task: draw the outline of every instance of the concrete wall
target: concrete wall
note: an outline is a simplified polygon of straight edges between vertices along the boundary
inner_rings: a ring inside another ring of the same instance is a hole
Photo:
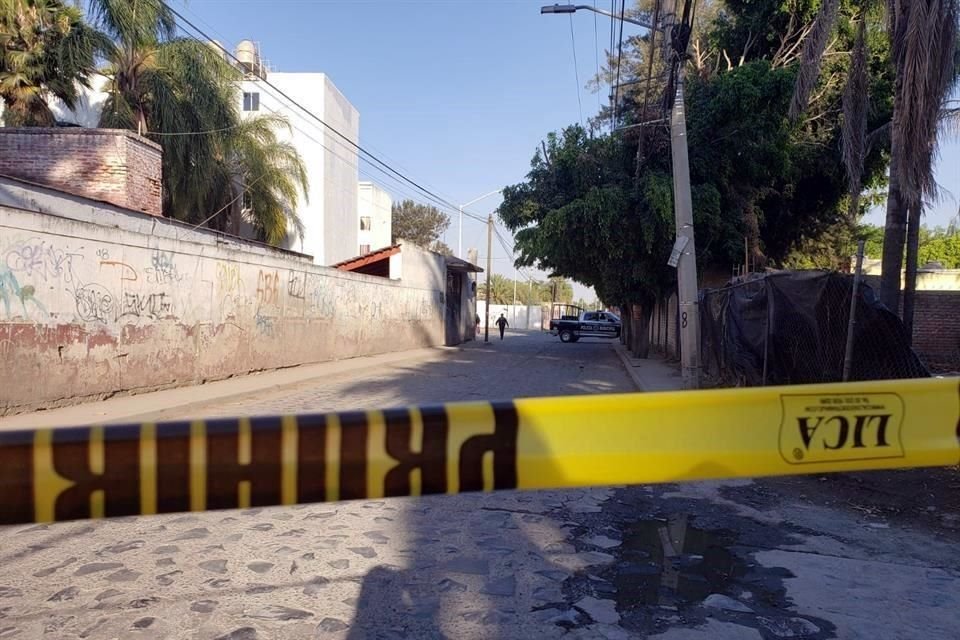
[[[390,194],[372,182],[360,182],[358,186],[358,218],[370,217],[371,227],[368,231],[360,229],[360,223],[358,219],[358,242],[359,246],[368,245],[372,251],[390,246],[392,237],[392,199]],[[357,255],[362,255],[358,247]]]
[[[74,194],[158,216],[162,214],[161,146],[126,130],[66,128],[0,128],[0,174],[19,178]]]
[[[444,343],[445,271],[440,257],[413,247],[405,248],[404,278],[400,281],[341,272],[311,264],[308,258],[165,220],[99,206],[41,192],[29,204],[69,211],[69,218],[0,205],[0,391],[0,413],[46,407],[123,392],[152,389],[226,377],[252,371]],[[2,197],[23,202],[24,198],[8,185],[0,184]]]
[[[504,314],[509,324],[510,328],[539,330],[544,328],[544,320],[546,319],[547,329],[549,325],[549,309],[546,314],[540,304],[529,305],[503,305],[493,304],[490,311],[490,327],[495,330],[495,321],[499,318],[500,314]],[[479,299],[476,303],[476,313],[481,317],[481,334],[483,330],[486,311],[486,302]]]

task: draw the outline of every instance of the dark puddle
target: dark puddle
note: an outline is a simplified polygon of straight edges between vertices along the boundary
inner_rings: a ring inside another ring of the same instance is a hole
[[[701,603],[710,594],[727,592],[728,583],[746,574],[746,566],[727,548],[735,541],[724,532],[706,531],[692,525],[692,519],[686,515],[675,515],[663,520],[646,520],[628,524],[623,531],[623,540],[618,560],[610,577],[615,588],[615,598],[619,612],[628,612],[640,607],[682,607]]]

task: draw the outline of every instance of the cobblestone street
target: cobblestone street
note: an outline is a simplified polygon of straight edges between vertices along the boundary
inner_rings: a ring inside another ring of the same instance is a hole
[[[696,640],[806,638],[955,638],[960,598],[956,522],[917,503],[924,516],[899,518],[872,507],[832,499],[826,478],[800,481],[743,481],[378,500],[82,522],[0,529],[0,638],[188,638],[192,639],[385,638],[536,638]],[[204,402],[204,386],[180,392],[190,402],[145,413],[140,419],[341,410],[464,400],[633,391],[632,385],[610,342],[563,343],[543,333],[508,333],[506,340],[371,360],[271,388]]]
[[[563,630],[548,619],[560,611],[534,612],[549,602],[562,600],[561,584],[572,572],[613,558],[603,552],[576,552],[564,527],[577,525],[549,515],[553,510],[568,509],[573,513],[598,512],[610,489],[405,499],[155,517],[3,529],[0,545],[0,638],[292,638],[317,637],[527,637],[555,635]],[[609,342],[566,344],[542,334],[508,333],[505,341],[477,342],[425,362],[399,363],[325,380],[299,383],[248,398],[156,413],[152,419],[204,416],[340,410],[474,399],[504,399],[523,396],[632,391],[632,386]]]

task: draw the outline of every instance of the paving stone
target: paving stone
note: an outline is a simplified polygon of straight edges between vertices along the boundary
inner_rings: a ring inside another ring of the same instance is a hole
[[[331,567],[335,569],[343,570],[349,568],[350,564],[350,561],[346,559],[339,559],[335,560],[329,561],[326,563]]]
[[[105,580],[112,582],[132,582],[137,580],[142,574],[139,572],[124,568],[118,571],[105,576]]]
[[[122,568],[124,565],[118,562],[98,562],[96,563],[90,563],[79,567],[74,573],[75,576],[82,576],[104,571],[112,570]]]
[[[616,605],[613,600],[599,599],[589,596],[576,601],[575,606],[585,612],[596,622],[607,624],[617,624],[620,620],[620,616],[616,609]]]
[[[174,582],[174,576],[184,573],[180,570],[175,570],[170,572],[163,574],[155,576],[155,579],[159,585],[164,586],[168,586]]]
[[[485,575],[489,573],[489,562],[486,558],[480,557],[460,557],[447,562],[445,566],[446,571],[456,573],[466,574]]]
[[[215,600],[199,600],[192,603],[190,607],[191,611],[202,613],[209,613],[213,611],[219,603]]]
[[[304,610],[287,607],[279,605],[272,604],[254,610],[244,615],[247,617],[256,619],[281,621],[294,620],[301,620],[313,617],[313,613]]]
[[[488,581],[481,589],[481,593],[488,595],[501,596],[506,596],[510,597],[514,595],[516,590],[516,579],[512,574],[498,579]]]
[[[210,531],[204,527],[199,528],[195,528],[187,531],[174,538],[175,541],[181,541],[206,538],[210,535]]]
[[[255,562],[247,563],[247,568],[256,573],[261,574],[265,573],[275,566],[273,563],[262,561]]]
[[[261,636],[260,636],[255,628],[251,627],[241,627],[223,635],[218,636],[213,640],[259,640]]]
[[[772,635],[778,638],[806,638],[818,635],[821,630],[819,626],[806,619],[797,617],[782,619],[774,619],[762,616],[757,618],[758,623]]]
[[[753,610],[748,606],[726,595],[713,593],[709,595],[702,603],[704,607],[728,611],[748,613],[752,613]]]
[[[156,620],[156,617],[146,617],[135,620],[131,626],[135,629],[145,629],[151,627]]]
[[[583,541],[589,544],[605,549],[609,549],[618,547],[622,544],[621,541],[617,540],[601,535],[597,535],[584,539]]]
[[[98,551],[98,555],[109,554],[119,554],[141,548],[145,545],[145,541],[141,539],[114,544],[103,548]]]
[[[79,588],[75,586],[70,586],[59,591],[50,596],[47,600],[51,602],[57,602],[73,600],[79,593]]]
[[[153,554],[171,554],[180,552],[180,547],[176,545],[162,545],[153,550]]]
[[[345,622],[337,618],[325,617],[317,626],[317,631],[322,632],[331,633],[345,630],[349,628],[349,625]]]
[[[227,559],[216,559],[201,562],[197,565],[204,570],[219,574],[227,574]]]
[[[350,547],[348,550],[358,555],[368,559],[373,558],[378,556],[376,550],[371,547]]]
[[[321,593],[330,582],[330,580],[321,576],[317,576],[308,581],[302,592],[303,594],[312,596]]]

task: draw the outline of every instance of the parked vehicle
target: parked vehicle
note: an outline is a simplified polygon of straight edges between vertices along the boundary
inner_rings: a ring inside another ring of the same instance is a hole
[[[575,319],[570,319],[570,315],[562,315],[558,318],[552,319],[550,323],[550,334],[558,336],[563,343],[576,342],[583,338],[619,338],[622,328],[621,319],[613,313],[602,311],[584,311]]]

